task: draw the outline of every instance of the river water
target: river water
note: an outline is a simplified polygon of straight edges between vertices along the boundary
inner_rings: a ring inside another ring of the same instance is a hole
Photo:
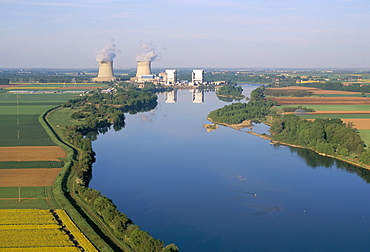
[[[176,95],[172,93],[158,95],[158,107],[153,111],[126,116],[126,127],[118,132],[110,130],[93,142],[93,148],[98,157],[93,169],[93,177],[90,186],[113,200],[120,211],[125,213],[141,228],[167,244],[174,243],[183,251],[241,252],[246,251],[370,251],[370,242],[368,235],[370,224],[370,186],[358,173],[366,175],[366,171],[305,150],[282,146],[271,145],[269,141],[247,133],[248,129],[239,131],[223,126],[212,132],[207,132],[203,126],[207,121],[208,112],[231,103],[218,100],[214,92],[195,93],[189,90],[180,90]],[[243,93],[248,96],[258,85],[244,84]],[[268,132],[268,127],[262,124],[253,128],[258,133]]]

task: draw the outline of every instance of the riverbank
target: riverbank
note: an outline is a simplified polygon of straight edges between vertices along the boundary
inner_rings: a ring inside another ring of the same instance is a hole
[[[319,155],[336,159],[350,164],[355,166],[369,170],[370,170],[370,166],[365,165],[356,161],[356,160],[351,159],[347,159],[342,157],[330,155],[324,153],[320,153],[315,150],[311,148],[297,145],[281,142],[272,140],[271,136],[263,134],[261,134],[251,131],[246,132],[253,135],[255,135],[266,140],[270,140],[271,142],[271,144],[278,144],[293,147],[297,148],[308,149],[318,154]]]
[[[248,128],[252,129],[252,121],[250,120],[246,120],[238,124],[230,124],[215,122],[210,118],[209,117],[206,119],[213,123],[219,125],[227,126],[228,127],[232,128],[236,130],[241,130],[243,128],[250,127]]]
[[[350,164],[364,169],[370,170],[370,166],[360,163],[353,159],[350,159],[338,156],[330,155],[323,153],[318,152],[315,150],[311,148],[292,144],[276,141],[272,140],[271,136],[264,134],[260,134],[253,131],[248,131],[247,133],[254,135],[255,135],[266,140],[270,140],[272,145],[273,144],[278,144],[297,148],[301,148],[308,149],[318,154],[319,155],[336,159]],[[239,124],[232,124],[220,123],[212,121],[209,117],[206,119],[217,125],[218,124],[226,126],[237,130],[242,130],[240,129],[248,127],[252,130],[253,128],[251,121],[247,120],[246,120]]]

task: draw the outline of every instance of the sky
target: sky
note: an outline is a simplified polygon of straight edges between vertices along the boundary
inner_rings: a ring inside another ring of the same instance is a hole
[[[109,43],[115,45],[114,67],[119,68],[135,67],[137,54],[142,43],[148,43],[155,47],[156,59],[152,63],[152,68],[179,68],[183,67],[196,68],[370,68],[370,0],[184,0],[0,0],[0,68],[97,68],[96,55]]]

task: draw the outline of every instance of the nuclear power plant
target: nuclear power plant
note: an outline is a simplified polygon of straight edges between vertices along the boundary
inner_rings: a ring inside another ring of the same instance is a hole
[[[113,61],[100,61],[99,63],[99,67],[98,76],[92,79],[93,82],[107,82],[114,81],[118,78],[114,77],[113,70]]]
[[[191,80],[178,80],[177,71],[176,69],[167,69],[157,74],[152,74],[151,68],[151,64],[158,56],[155,51],[155,47],[152,42],[142,43],[136,57],[137,68],[135,77],[130,78],[130,82],[135,83],[140,87],[144,87],[146,83],[160,84],[178,86],[188,86],[207,85],[208,83],[204,81],[204,69],[193,69],[191,76]],[[116,46],[113,41],[107,44],[100,50],[96,52],[96,59],[99,64],[98,76],[92,79],[93,82],[107,82],[118,81],[120,78],[115,77],[113,71],[113,60],[116,56]],[[201,94],[195,93],[193,101],[199,104],[202,100]],[[213,85],[219,85],[225,82],[212,82]],[[169,97],[167,101],[176,101],[176,97],[173,98]]]

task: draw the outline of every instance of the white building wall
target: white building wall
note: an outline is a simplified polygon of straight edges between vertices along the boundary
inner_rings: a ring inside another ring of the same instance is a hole
[[[168,69],[166,70],[165,71],[165,72],[167,76],[167,84],[172,84],[177,83],[177,70],[175,69]]]
[[[196,84],[202,84],[204,81],[204,70],[202,69],[195,69],[197,70],[193,70],[192,75],[192,81],[193,85]]]

